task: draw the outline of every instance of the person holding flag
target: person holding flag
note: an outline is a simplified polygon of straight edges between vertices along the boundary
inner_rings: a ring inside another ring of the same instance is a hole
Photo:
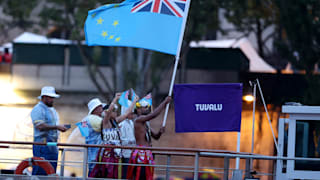
[[[158,133],[153,132],[151,128],[148,131],[147,122],[157,117],[171,100],[170,95],[152,112],[150,112],[151,104],[144,98],[140,100],[140,101],[136,103],[136,111],[137,116],[134,120],[134,127],[136,142],[138,146],[149,147],[151,146],[151,137],[154,137],[155,139],[159,139],[161,135],[164,131],[164,127],[162,127]],[[152,180],[154,171],[153,172],[154,167],[129,166],[128,170],[127,179],[138,179],[141,177],[146,177],[147,180]],[[132,152],[129,163],[138,164],[153,164],[153,156],[151,150],[137,150],[137,149]],[[146,174],[141,174],[143,171],[144,168]]]
[[[106,112],[102,122],[102,139],[104,144],[109,145],[121,145],[120,134],[118,123],[119,123],[128,118],[128,116],[132,111],[136,102],[140,99],[136,96],[132,103],[127,110],[123,115],[117,116],[117,112],[114,111],[113,112],[116,100],[112,102]],[[112,164],[106,164],[108,165],[101,164],[97,164],[92,171],[89,177],[98,177],[113,178],[117,178],[121,176],[121,171],[119,171],[120,166]],[[101,159],[105,162],[119,163],[121,156],[121,150],[119,149],[108,148],[104,148],[102,154],[100,150],[98,153],[97,160]]]
[[[85,118],[84,117],[80,123],[76,123],[85,138],[86,145],[87,144],[97,145],[102,144],[101,130],[102,122],[102,121],[105,115],[105,113],[103,108],[103,104],[98,98],[94,98],[89,101],[88,106],[88,110],[89,110],[88,114]],[[90,162],[88,166],[89,168],[88,175],[90,175],[95,165],[94,163],[98,152],[99,148],[88,148],[88,162]],[[114,98],[112,103],[110,104],[113,104],[119,99],[121,94],[120,93],[116,93],[115,98]]]
[[[125,0],[120,3],[104,5],[88,12],[84,28],[86,40],[86,44],[89,46],[110,46],[142,48],[156,51],[172,55],[175,55],[175,62],[170,85],[168,96],[172,95],[174,82],[180,57],[181,48],[191,0],[167,0],[169,1],[151,0],[146,1],[138,0]],[[165,126],[169,108],[169,104],[168,104],[164,115],[163,126]]]
[[[163,123],[163,128],[165,125],[170,103],[176,73],[179,61],[179,59],[188,12],[191,0],[171,0],[167,1],[153,0],[148,1],[134,0],[124,0],[123,2],[115,4],[108,4],[89,11],[85,24],[84,30],[85,28],[86,44],[89,46],[113,46],[142,48],[156,51],[173,55],[175,55],[175,63],[169,90],[168,96],[154,112],[150,113],[148,106],[144,106],[147,102],[151,107],[151,103],[143,100],[136,105],[142,105],[137,108],[137,117],[134,125],[135,127],[135,135],[138,145],[146,146],[150,146],[150,142],[145,139],[146,131],[146,122],[154,118],[166,107]],[[152,178],[151,173],[148,179]]]
[[[121,144],[124,146],[136,146],[136,141],[134,133],[134,120],[136,116],[135,112],[134,114],[134,109],[132,109],[132,111],[125,120],[120,123],[119,122]],[[134,99],[136,95],[134,91],[131,87],[130,94],[131,92],[131,100],[129,100],[129,94],[129,90],[124,92],[120,98],[119,100],[119,104],[122,104],[121,109],[121,115],[125,114],[131,104],[133,104]],[[122,149],[122,163],[129,163],[132,151],[131,149]],[[127,175],[127,170],[128,166],[126,165],[122,165],[122,178],[125,179]]]

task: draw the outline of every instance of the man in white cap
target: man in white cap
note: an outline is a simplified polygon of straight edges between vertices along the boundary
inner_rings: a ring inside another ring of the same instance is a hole
[[[89,112],[87,116],[82,120],[82,124],[88,127],[88,134],[85,138],[86,144],[90,144],[97,145],[102,144],[101,132],[102,122],[104,115],[103,103],[97,98],[93,98],[95,99],[90,100],[88,104],[88,108]],[[88,175],[90,174],[95,165],[95,164],[91,162],[95,162],[96,156],[99,149],[100,148],[88,148],[88,158],[89,166],[88,164],[89,170]],[[111,104],[115,104],[118,99],[119,99],[121,94],[117,93]]]
[[[56,162],[50,162],[56,171],[58,156],[58,150],[57,146],[49,146],[50,142],[56,143],[58,139],[58,131],[65,132],[68,128],[62,125],[59,125],[59,117],[57,112],[53,106],[54,99],[60,97],[60,95],[56,94],[54,87],[50,86],[44,86],[41,90],[41,95],[37,98],[41,101],[34,107],[31,113],[31,117],[34,127],[34,142],[48,143],[49,144],[46,146],[33,145],[33,157],[42,157],[47,160],[51,160]],[[46,175],[46,173],[43,169],[38,166],[34,166],[32,173],[34,175]]]

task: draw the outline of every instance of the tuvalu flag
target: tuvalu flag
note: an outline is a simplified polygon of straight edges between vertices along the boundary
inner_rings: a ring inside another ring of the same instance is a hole
[[[87,137],[89,134],[89,130],[88,125],[86,120],[82,120],[81,122],[77,122],[76,124],[78,127],[82,136],[85,137]]]
[[[94,10],[89,11],[85,24],[85,33],[87,45],[91,46],[95,45],[108,46],[122,46],[142,48],[148,49],[175,55],[177,50],[180,36],[183,19],[187,12],[186,7],[187,0],[127,0],[119,4],[110,4],[102,6]]]
[[[129,100],[129,90],[127,90],[123,92],[120,97],[118,101],[120,105],[125,107],[128,108],[129,106],[128,102]]]
[[[152,94],[150,93],[149,92],[146,96],[139,100],[139,102],[146,101],[151,107],[152,105]]]
[[[240,132],[242,104],[242,84],[236,83],[232,84],[176,84],[174,87],[175,122],[176,132],[215,132],[236,131]]]

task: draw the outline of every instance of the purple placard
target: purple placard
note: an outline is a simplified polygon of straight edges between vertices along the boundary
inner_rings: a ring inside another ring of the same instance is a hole
[[[233,83],[231,84],[178,84],[174,85],[175,122],[175,126],[176,132],[217,132],[236,131],[240,133],[242,104],[242,83]]]

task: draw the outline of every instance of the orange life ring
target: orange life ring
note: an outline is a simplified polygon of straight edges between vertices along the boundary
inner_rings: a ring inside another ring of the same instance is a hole
[[[39,157],[31,157],[33,158],[28,158],[22,161],[17,167],[15,171],[15,174],[23,174],[23,170],[28,167],[33,166],[39,166],[43,169],[44,169],[47,175],[55,175],[56,173],[52,165],[47,161],[43,158]]]

